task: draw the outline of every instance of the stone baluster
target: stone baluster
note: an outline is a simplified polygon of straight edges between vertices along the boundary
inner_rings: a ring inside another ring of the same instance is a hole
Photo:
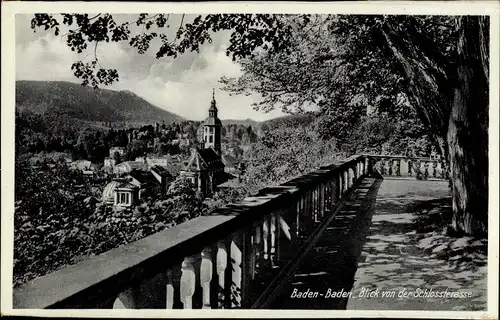
[[[366,174],[370,175],[373,174],[373,159],[369,157],[368,156],[365,160],[366,164]]]
[[[387,159],[383,158],[381,158],[379,163],[380,163],[381,168],[381,172],[383,176],[386,176],[388,172],[387,171]]]
[[[311,191],[309,193],[309,199],[310,207],[311,211],[308,217],[310,219],[311,223],[311,226],[314,221],[315,221],[316,211],[315,201],[316,195],[316,188],[313,187]]]
[[[166,273],[166,309],[173,309],[174,307],[174,300],[175,292],[173,282],[173,273],[172,269],[168,269]]]
[[[329,186],[327,195],[329,200],[328,202],[328,206],[327,208],[329,213],[332,212],[332,207],[333,209],[335,198],[334,200],[335,194],[335,186],[334,188],[335,182],[335,176],[333,179],[329,181]]]
[[[331,198],[331,180],[329,180],[322,186],[324,186],[322,196],[323,194],[323,214],[322,219],[330,212]]]
[[[181,277],[180,290],[180,298],[182,302],[185,309],[193,309],[193,296],[195,292],[196,282],[196,275],[194,265],[195,260],[194,257],[185,257],[181,267],[182,273]]]
[[[307,192],[308,196],[308,201],[309,205],[308,206],[309,210],[308,214],[306,218],[308,219],[308,232],[310,232],[311,228],[312,224],[313,226],[315,212],[314,201],[314,189],[312,190],[310,190]]]
[[[254,247],[254,251],[253,255],[255,256],[254,271],[255,269],[254,276],[259,273],[262,265],[263,244],[262,233],[262,224],[259,222],[254,225],[254,237],[253,241]]]
[[[333,201],[332,201],[334,206],[339,201],[340,195],[340,191],[342,183],[341,175],[340,172],[336,172],[334,179],[332,194],[333,196]]]
[[[321,221],[322,221],[325,215],[325,208],[327,204],[326,193],[326,191],[328,184],[321,183],[319,187],[319,215],[318,220]]]
[[[212,279],[213,263],[212,264],[211,247],[205,247],[201,254],[201,259],[202,257],[200,268],[200,281],[203,292],[202,299],[202,308],[207,309],[211,309],[211,305],[210,296],[211,298],[210,289]]]
[[[300,234],[301,224],[302,206],[302,198],[299,198],[299,199],[296,204],[295,217],[294,215],[295,227],[295,235],[297,238]]]
[[[226,288],[226,273],[228,258],[228,256],[225,243],[223,241],[219,241],[217,245],[216,265],[216,269],[218,280],[218,292],[217,305],[219,309],[226,308],[227,294],[228,290]]]
[[[348,190],[348,172],[346,168],[343,172],[343,182],[344,182],[342,195],[344,195]]]
[[[262,224],[263,246],[262,263],[262,267],[267,270],[269,266],[270,252],[270,234],[269,221],[267,217],[263,220]]]
[[[279,237],[278,232],[279,228],[277,226],[279,216],[280,215],[275,212],[276,213],[272,213],[269,217],[270,231],[270,257],[271,267],[274,267],[278,265],[277,260],[279,241]]]
[[[243,243],[242,234],[236,234],[231,242],[230,252],[232,268],[231,295],[230,299],[232,308],[238,308],[242,307],[243,296],[244,288],[241,286],[244,282],[243,276],[244,278],[244,267],[242,263],[244,254],[243,249]]]
[[[138,308],[137,301],[137,290],[133,288],[129,288],[119,294],[115,301],[113,305],[113,309],[134,309]]]
[[[255,279],[256,273],[256,266],[257,260],[256,251],[256,233],[255,228],[256,230],[256,224],[253,224],[251,229],[250,232],[251,232],[250,237],[250,247],[248,248],[249,262],[249,275],[250,279]]]
[[[355,183],[357,179],[358,173],[357,163],[356,163],[352,165],[352,172],[353,180],[353,184]]]
[[[343,176],[342,172],[338,172],[338,183],[336,187],[336,192],[337,190],[336,197],[336,204],[341,199],[343,192]]]
[[[429,176],[429,172],[428,167],[429,169],[429,165],[428,161],[423,161],[423,166],[424,170],[423,177],[424,175],[424,180],[427,180]]]
[[[310,192],[305,192],[303,196],[303,203],[304,205],[302,214],[301,219],[301,235],[302,237],[307,236],[307,234],[309,230],[311,222],[310,214],[311,214]]]
[[[288,262],[295,254],[297,249],[296,249],[299,245],[297,242],[297,215],[298,201],[295,203],[286,205],[279,213],[277,219],[277,259],[280,265],[284,262]]]
[[[315,186],[313,190],[313,203],[314,211],[313,216],[313,220],[316,224],[319,220],[319,208],[320,210],[319,203],[319,186]]]
[[[351,170],[350,167],[347,167],[346,170],[346,192],[350,189],[352,178]]]

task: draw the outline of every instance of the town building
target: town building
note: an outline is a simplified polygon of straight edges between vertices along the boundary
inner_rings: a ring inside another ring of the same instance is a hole
[[[110,157],[106,157],[104,160],[104,167],[109,168],[113,168],[116,164],[116,159]]]
[[[133,170],[127,173],[126,176],[120,178],[116,178],[105,187],[102,194],[102,200],[104,204],[111,205],[117,208],[132,207],[136,205],[138,201],[145,197],[152,196],[159,194],[165,194],[169,185],[173,178],[166,169],[156,166],[149,171]]]
[[[216,106],[215,93],[214,91],[213,96],[209,110],[209,117],[204,121],[203,126],[203,141],[205,149],[212,148],[217,154],[221,155],[221,133],[222,123],[218,117],[218,110]]]
[[[210,197],[214,194],[217,185],[226,181],[224,171],[224,164],[221,155],[221,133],[222,123],[218,117],[218,111],[215,98],[215,91],[209,110],[209,115],[203,124],[203,147],[196,146],[192,148],[191,156],[187,162],[186,166],[180,171],[180,178],[190,181],[194,187],[206,197]]]
[[[70,169],[74,170],[78,170],[82,172],[85,175],[89,176],[93,176],[97,173],[99,169],[97,165],[88,160],[75,160],[77,161],[73,161],[70,165]]]
[[[186,166],[180,172],[180,178],[190,181],[195,188],[206,197],[212,196],[217,185],[222,182],[221,177],[224,171],[224,165],[219,154],[217,154],[213,148],[204,149],[196,147],[192,150],[192,154]]]
[[[126,161],[119,164],[115,165],[113,169],[113,173],[118,174],[128,173],[132,171],[133,170],[147,170],[147,166],[144,162],[138,161]]]
[[[224,154],[226,155],[222,155],[222,159],[221,159],[225,167],[224,168],[225,172],[230,173],[236,173],[238,168],[239,162],[237,159],[230,155],[228,154]]]
[[[121,147],[114,146],[116,147],[111,147],[109,150],[109,154],[111,158],[114,158],[116,153],[117,154],[120,156],[123,156],[125,152],[125,148]]]

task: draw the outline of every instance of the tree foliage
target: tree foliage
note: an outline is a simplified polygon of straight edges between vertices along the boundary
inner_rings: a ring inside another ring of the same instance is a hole
[[[251,193],[268,186],[278,185],[298,176],[305,174],[326,164],[331,164],[339,156],[333,140],[322,140],[316,132],[310,128],[289,128],[285,127],[269,131],[263,136],[248,150],[244,156],[247,167],[243,178],[247,189]]]
[[[274,51],[286,50],[289,36],[289,26],[283,23],[279,16],[266,14],[240,14],[236,15],[222,14],[215,14],[195,17],[193,21],[184,23],[184,14],[173,38],[169,38],[164,31],[170,27],[169,14],[160,14],[150,15],[142,12],[135,20],[121,23],[117,22],[111,14],[99,14],[92,16],[85,14],[70,14],[66,13],[61,15],[41,14],[35,14],[31,22],[32,29],[42,28],[53,31],[55,35],[59,35],[62,27],[68,28],[69,32],[65,34],[67,47],[80,54],[87,50],[89,46],[93,46],[94,56],[90,62],[78,61],[74,62],[71,67],[76,77],[82,80],[82,84],[97,87],[102,84],[109,85],[119,79],[118,70],[102,67],[96,53],[98,44],[106,42],[125,42],[142,54],[149,50],[153,42],[160,44],[155,53],[157,58],[169,56],[174,57],[187,51],[199,51],[201,45],[212,42],[210,33],[222,30],[234,30],[231,35],[226,53],[236,59],[250,55],[256,47],[260,47]],[[132,32],[134,26],[143,27],[142,32]]]
[[[102,190],[109,180],[105,178],[88,178],[78,171],[70,170],[63,164],[48,162],[35,167],[23,159],[16,160],[14,231],[14,285],[18,285],[84,259],[137,240],[193,218],[208,213],[211,208],[204,204],[202,198],[191,188],[181,181],[174,183],[167,195],[144,198],[139,205],[131,209],[117,210],[100,202]],[[222,202],[217,205],[226,204]]]
[[[173,46],[168,44],[160,49],[158,57],[166,54],[172,56],[190,50],[196,50],[211,37],[208,33],[223,30],[232,30],[228,53],[241,60],[244,75],[237,79],[223,79],[227,89],[237,94],[260,93],[264,99],[255,107],[267,111],[277,107],[290,112],[305,111],[312,104],[320,107],[342,106],[361,95],[367,105],[405,115],[409,107],[416,114],[441,154],[450,161],[453,184],[453,227],[459,232],[476,233],[485,231],[487,223],[487,158],[477,146],[487,146],[487,119],[489,83],[489,30],[488,17],[466,16],[458,17],[397,15],[327,15],[321,16],[299,15],[291,16],[269,15],[209,15],[197,17],[193,23],[181,24],[177,34],[179,45]],[[77,50],[89,42],[109,41],[109,33],[116,29],[109,14],[102,17],[97,16],[90,18],[83,16],[69,46]],[[107,84],[118,76],[101,69],[95,74],[96,62],[87,67],[77,64],[75,75],[83,79],[84,84]],[[50,15],[37,15],[32,22],[33,27],[41,26],[57,31],[59,22]],[[467,181],[469,167],[475,167],[477,180]],[[481,142],[475,145],[466,141],[473,131]],[[137,21],[139,25],[148,19],[142,14]],[[125,40],[127,32],[117,31]],[[64,15],[66,24],[71,24],[68,15]],[[148,37],[144,36],[140,43],[148,43]],[[401,97],[410,103],[401,103]]]

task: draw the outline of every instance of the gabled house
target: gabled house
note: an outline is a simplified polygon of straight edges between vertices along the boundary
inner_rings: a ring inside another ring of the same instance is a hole
[[[161,193],[165,193],[168,187],[167,184],[171,178],[166,172],[161,172],[161,169],[156,168],[150,171],[133,170],[124,177],[115,179],[106,186],[103,191],[102,198],[103,203],[117,207],[131,207],[135,205],[137,201],[146,197]]]
[[[89,176],[93,176],[98,172],[99,168],[97,165],[88,160],[76,160],[71,163],[70,168],[74,170],[78,170],[82,172],[84,175]]]
[[[179,177],[191,182],[195,188],[205,196],[212,196],[217,185],[221,181],[220,177],[224,170],[224,165],[221,160],[221,157],[217,154],[213,148],[204,149],[198,148],[194,148],[186,166],[179,172]]]
[[[167,190],[169,186],[169,185],[174,179],[173,175],[164,167],[162,166],[154,166],[150,168],[151,175],[152,173],[154,176],[160,184],[160,193],[164,194]]]
[[[228,173],[235,173],[237,170],[239,165],[239,161],[234,158],[233,156],[227,154],[222,156],[222,162],[223,162],[225,167],[225,171]]]
[[[116,164],[116,159],[110,157],[106,157],[104,160],[104,167],[109,168],[113,168]]]
[[[114,158],[115,154],[120,154],[118,155],[123,156],[125,152],[125,148],[121,147],[111,147],[109,150],[109,154],[111,158]]]

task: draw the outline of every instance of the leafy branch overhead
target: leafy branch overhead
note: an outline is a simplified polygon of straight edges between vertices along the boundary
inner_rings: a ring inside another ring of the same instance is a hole
[[[160,14],[150,15],[142,12],[135,20],[121,23],[117,23],[112,14],[99,14],[92,16],[85,14],[63,14],[57,17],[49,14],[35,14],[31,22],[31,28],[35,31],[40,28],[53,31],[56,36],[60,34],[61,26],[69,27],[69,32],[65,34],[67,47],[80,54],[87,50],[89,46],[93,46],[94,57],[90,62],[76,61],[71,67],[76,77],[82,80],[83,85],[91,85],[96,88],[101,84],[108,85],[120,79],[117,69],[108,69],[100,65],[96,47],[102,42],[126,42],[140,54],[146,53],[150,48],[154,39],[159,39],[159,46],[156,50],[156,58],[175,57],[188,51],[194,51],[199,52],[201,44],[213,42],[210,34],[222,30],[232,30],[226,54],[234,60],[250,56],[256,48],[261,47],[272,52],[287,50],[290,34],[290,27],[284,24],[279,15],[259,14],[240,14],[236,15],[220,14],[198,16],[191,22],[184,22],[184,14],[173,37],[167,37],[166,30],[171,27],[169,23],[170,14]],[[142,31],[133,33],[132,26],[143,26]]]

